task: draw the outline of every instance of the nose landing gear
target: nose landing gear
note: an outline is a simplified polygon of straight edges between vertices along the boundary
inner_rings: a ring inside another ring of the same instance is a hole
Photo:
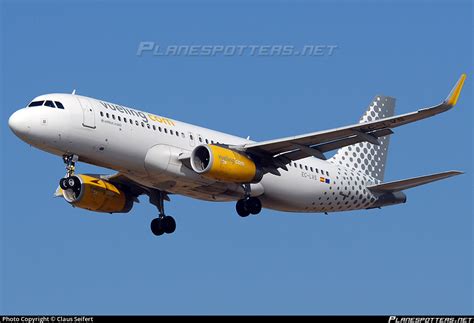
[[[176,223],[173,217],[165,215],[164,206],[164,200],[168,198],[166,193],[161,191],[155,191],[150,194],[150,203],[154,205],[158,208],[159,213],[159,217],[152,220],[150,226],[151,230],[155,236],[160,236],[164,234],[164,233],[169,234],[173,233],[176,228]]]
[[[63,155],[63,160],[66,166],[66,174],[64,178],[60,179],[59,184],[60,188],[64,190],[72,189],[76,194],[77,197],[78,192],[79,194],[81,184],[79,178],[76,176],[74,176],[75,167],[75,163],[78,161],[79,157],[76,155]]]

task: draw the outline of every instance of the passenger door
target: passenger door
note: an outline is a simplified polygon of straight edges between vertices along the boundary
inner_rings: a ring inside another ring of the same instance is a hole
[[[95,122],[95,118],[94,109],[91,103],[88,99],[84,98],[78,98],[79,101],[81,105],[83,112],[83,119],[82,126],[94,129],[96,128]]]

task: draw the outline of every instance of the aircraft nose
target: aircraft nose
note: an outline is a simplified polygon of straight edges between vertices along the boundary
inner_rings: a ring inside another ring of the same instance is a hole
[[[26,109],[20,109],[12,114],[8,120],[8,124],[11,130],[19,137],[20,137],[24,136],[28,134],[30,130],[30,127],[27,116],[27,111],[24,110]]]

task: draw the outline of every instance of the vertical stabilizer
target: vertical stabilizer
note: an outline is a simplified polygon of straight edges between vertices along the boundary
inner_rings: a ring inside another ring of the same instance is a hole
[[[389,143],[390,139],[389,136],[379,137],[380,145],[375,145],[367,142],[363,142],[341,148],[337,152],[329,161],[339,166],[360,172],[368,175],[378,181],[383,181],[385,170]],[[395,98],[378,95],[373,100],[364,114],[360,119],[358,123],[363,123],[394,116],[395,107]]]

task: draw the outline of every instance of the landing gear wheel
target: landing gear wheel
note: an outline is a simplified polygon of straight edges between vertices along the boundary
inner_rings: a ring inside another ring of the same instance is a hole
[[[248,209],[251,214],[255,215],[261,212],[262,206],[261,202],[258,198],[254,197],[251,197],[246,200],[246,208]]]
[[[74,176],[67,178],[68,186],[68,187],[74,189],[80,186],[81,183],[80,182],[79,178],[75,176]]]
[[[66,177],[61,179],[59,183],[60,187],[64,190],[69,189],[76,189],[80,187],[81,183],[79,178],[75,176],[71,176],[73,177]]]
[[[164,231],[162,226],[162,222],[160,218],[156,218],[152,220],[150,226],[151,230],[154,235],[159,236],[163,235],[165,231]]]
[[[166,216],[161,219],[161,226],[162,226],[165,233],[170,234],[174,232],[176,228],[176,223],[173,217],[169,216]]]
[[[156,206],[159,213],[159,217],[153,220],[150,225],[151,231],[157,236],[163,235],[165,233],[170,234],[174,232],[176,228],[176,222],[173,217],[165,215],[164,206],[164,201],[165,199],[169,200],[166,192],[161,191],[157,190],[153,190],[149,195],[150,199],[150,203]]]
[[[68,178],[64,178],[60,179],[59,185],[62,190],[66,190],[69,189],[68,180]]]
[[[242,199],[238,201],[237,200],[236,206],[236,210],[239,216],[243,217],[247,217],[250,213],[249,209],[248,211],[246,200]]]

